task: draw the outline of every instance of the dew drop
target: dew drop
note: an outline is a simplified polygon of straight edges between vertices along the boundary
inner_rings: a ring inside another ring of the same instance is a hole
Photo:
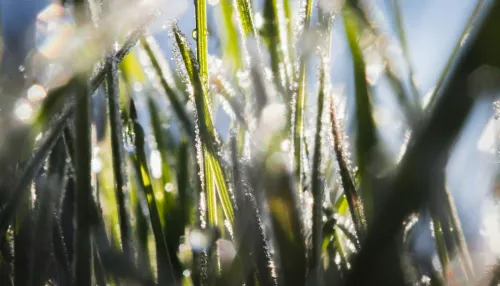
[[[19,99],[16,103],[14,107],[14,113],[16,117],[20,120],[24,122],[28,122],[31,118],[33,114],[33,108],[29,101],[24,99]]]
[[[102,161],[99,156],[91,159],[91,168],[94,173],[98,173],[102,171],[103,166]]]
[[[207,235],[203,233],[199,230],[194,230],[190,232],[189,237],[189,244],[190,244],[193,251],[203,251],[207,249],[209,247],[210,239]]]
[[[153,178],[157,179],[161,177],[162,175],[162,160],[160,152],[157,150],[153,150],[150,155],[151,175],[152,173]]]
[[[43,100],[47,95],[47,93],[45,89],[42,85],[38,84],[34,84],[28,89],[27,94],[28,99],[32,102],[38,102]]]
[[[25,67],[22,65],[21,64],[18,68],[19,72],[24,73],[25,71]]]
[[[192,34],[192,38],[195,40],[197,40],[198,36],[197,30],[195,29],[193,29]]]

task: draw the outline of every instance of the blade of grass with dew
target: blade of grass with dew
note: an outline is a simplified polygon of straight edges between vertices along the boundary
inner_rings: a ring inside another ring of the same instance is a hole
[[[238,247],[235,261],[231,267],[225,274],[226,283],[229,285],[239,285],[252,271],[256,271],[256,275],[260,285],[265,286],[275,285],[271,265],[271,255],[269,251],[268,243],[263,228],[255,196],[253,195],[249,185],[244,182],[247,175],[247,168],[239,159],[239,154],[236,131],[232,131],[230,139],[231,154],[231,158],[233,169],[232,178],[235,191],[235,198],[238,208],[235,214],[236,221],[234,230],[236,243]]]
[[[107,62],[108,70],[106,77],[108,96],[108,104],[110,131],[112,149],[113,167],[115,182],[115,191],[119,222],[122,250],[126,256],[132,257],[133,253],[130,235],[130,220],[128,210],[128,183],[126,173],[126,162],[123,137],[123,125],[120,113],[120,100],[118,73],[118,64],[115,57],[109,57]]]
[[[303,140],[303,126],[304,124],[303,119],[304,109],[306,102],[306,96],[305,92],[306,86],[306,64],[309,51],[302,51],[303,54],[300,55],[298,89],[295,100],[295,106],[293,122],[294,122],[293,131],[294,153],[295,167],[296,175],[298,182],[298,190],[302,192],[301,174],[302,170],[302,166],[301,162],[303,157],[302,152],[303,148],[302,144]],[[309,32],[312,13],[312,0],[307,0],[305,8],[305,15],[304,26],[302,34],[305,35]],[[287,23],[287,27],[292,24]],[[288,21],[292,20],[287,17]],[[292,40],[290,36],[288,40]],[[291,34],[291,31],[287,32]],[[288,3],[287,0],[284,1]]]
[[[286,35],[286,51],[284,61],[284,66],[287,77],[288,82],[294,82],[295,77],[294,72],[294,67],[295,59],[294,52],[295,54],[294,45],[294,33],[292,27],[293,23],[292,12],[290,2],[290,0],[282,0],[284,19],[283,21],[285,25]],[[308,4],[312,4],[312,0],[306,0]],[[312,5],[310,5],[309,8],[312,8]],[[286,87],[289,88],[289,86]]]
[[[206,0],[196,0],[195,4],[196,20],[196,31],[197,35],[196,39],[197,47],[197,61],[199,69],[199,76],[204,90],[208,90],[208,36],[207,19],[206,4]]]
[[[369,178],[369,173],[368,166],[373,158],[374,153],[377,143],[376,128],[372,113],[372,108],[366,78],[365,64],[362,52],[358,42],[359,34],[359,24],[356,14],[347,7],[343,7],[342,11],[347,39],[350,49],[353,63],[354,73],[356,112],[356,122],[357,126],[356,141],[356,155],[361,184],[362,199],[365,217],[369,220],[373,213],[374,195],[368,182]]]
[[[273,235],[277,252],[277,265],[279,272],[277,279],[280,285],[304,285],[306,278],[307,265],[306,258],[306,248],[301,215],[297,202],[297,190],[295,189],[294,178],[286,165],[286,161],[287,156],[283,153],[268,151],[268,153],[263,159],[262,165],[258,166],[259,170],[254,170],[254,180],[259,180],[255,183],[261,187],[256,190],[261,190],[265,193],[265,197],[272,227]],[[274,144],[270,150],[278,150],[280,144]],[[275,138],[277,142],[281,142],[280,138]]]
[[[311,186],[313,198],[312,231],[312,250],[309,265],[309,271],[314,271],[314,280],[318,284],[322,284],[321,276],[321,258],[323,234],[322,235],[323,224],[322,220],[323,214],[323,187],[322,172],[321,168],[322,164],[322,152],[321,154],[322,138],[323,112],[325,99],[324,88],[325,78],[324,63],[320,62],[319,81],[319,88],[317,102],[316,128],[315,135],[314,144],[313,163],[311,179]]]
[[[152,179],[150,175],[144,148],[145,148],[145,135],[142,127],[137,120],[137,115],[133,99],[130,103],[130,118],[133,132],[135,152],[134,159],[134,166],[138,182],[143,191],[146,198],[149,210],[149,214],[157,251],[157,267],[158,283],[161,285],[168,285],[176,281],[173,270],[168,248],[165,241],[159,212],[152,184]]]
[[[160,79],[161,86],[163,87],[164,91],[168,98],[178,119],[181,121],[187,133],[193,135],[194,131],[192,123],[186,110],[181,102],[178,98],[175,91],[171,87],[168,82],[166,76],[158,58],[159,51],[155,51],[150,42],[149,37],[141,39],[142,46],[143,46],[151,61],[151,63],[157,74]]]
[[[277,0],[265,0],[263,13],[264,23],[260,31],[261,36],[266,44],[270,54],[271,68],[275,85],[278,90],[279,91],[284,94],[286,84],[286,72],[282,64],[284,61],[284,57],[282,47],[282,41],[280,38],[280,28],[277,4]]]
[[[343,137],[337,117],[337,112],[335,107],[334,98],[332,97],[330,104],[330,118],[332,131],[332,135],[335,154],[338,164],[344,195],[339,198],[335,207],[336,210],[341,214],[343,213],[342,206],[348,206],[351,216],[358,238],[362,239],[364,235],[364,223],[362,209],[360,200],[353,180],[350,172],[346,153],[343,147]]]
[[[219,157],[219,144],[215,128],[214,129],[210,108],[210,98],[207,90],[202,83],[202,79],[203,73],[199,72],[192,53],[188,45],[185,37],[175,24],[172,28],[172,37],[175,43],[175,53],[183,61],[177,64],[182,65],[181,70],[185,72],[190,81],[193,91],[191,95],[192,101],[195,105],[197,119],[196,121],[197,135],[198,161],[201,167],[202,163],[204,168],[200,168],[204,174],[202,181],[202,191],[207,186],[207,200],[213,200],[209,203],[212,207],[215,202],[213,201],[216,196],[215,189],[216,186],[221,201],[223,210],[226,218],[232,226],[234,219],[234,211],[229,191],[220,161]],[[209,206],[208,210],[209,223],[214,225],[216,216],[216,209]]]
[[[241,54],[238,39],[238,34],[236,28],[236,26],[233,22],[233,13],[234,9],[233,4],[231,0],[220,0],[220,6],[222,11],[224,23],[223,29],[222,29],[225,34],[224,40],[225,50],[223,53],[224,57],[226,57],[233,63],[235,71],[242,67]]]
[[[234,0],[234,2],[236,6],[236,10],[238,14],[238,17],[237,17],[240,22],[242,33],[245,38],[250,37],[255,37],[255,29],[253,17],[252,4],[249,0]]]

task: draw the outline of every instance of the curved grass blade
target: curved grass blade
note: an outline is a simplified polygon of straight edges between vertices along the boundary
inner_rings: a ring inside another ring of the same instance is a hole
[[[500,11],[500,6],[495,0],[481,7],[481,15],[469,36],[468,44],[463,47],[461,55],[449,77],[447,83],[443,88],[439,99],[428,118],[412,138],[409,144],[409,148],[401,162],[398,172],[391,187],[385,205],[374,219],[370,229],[355,260],[346,285],[363,285],[368,282],[373,283],[374,274],[384,275],[384,271],[375,272],[382,269],[372,266],[390,249],[395,240],[395,235],[401,232],[402,222],[412,213],[419,210],[424,204],[429,202],[432,194],[429,187],[433,178],[432,174],[446,166],[451,149],[474,103],[474,99],[468,91],[468,78],[483,62],[477,61],[477,57],[481,50],[482,41],[490,37],[482,27],[489,21],[499,18],[494,15]]]
[[[314,145],[313,162],[311,180],[311,186],[313,198],[312,231],[312,250],[309,265],[309,271],[314,271],[314,280],[318,284],[322,284],[321,273],[321,259],[323,235],[322,233],[323,201],[323,183],[321,166],[322,162],[321,145],[322,147],[322,121],[325,97],[324,90],[325,77],[324,64],[322,61],[320,65],[319,88],[317,102],[316,132],[315,134]]]
[[[170,285],[171,283],[175,283],[176,279],[173,272],[173,269],[168,248],[166,244],[165,237],[162,228],[160,216],[152,184],[152,179],[150,175],[145,152],[145,135],[142,127],[138,121],[134,102],[133,99],[130,103],[130,122],[133,132],[135,155],[133,155],[134,166],[139,186],[143,191],[146,198],[149,210],[149,215],[156,245],[157,267],[158,275],[158,283],[161,285]]]
[[[194,130],[190,119],[186,111],[186,110],[174,91],[169,84],[161,66],[159,61],[158,56],[159,51],[155,51],[153,47],[150,42],[152,40],[148,37],[142,38],[141,43],[149,57],[152,65],[160,79],[160,82],[172,106],[175,113],[178,118],[182,123],[187,133],[194,137]]]
[[[115,57],[109,57],[107,62],[108,70],[106,80],[107,84],[109,116],[111,143],[112,148],[113,168],[115,180],[115,191],[120,229],[121,241],[123,251],[126,256],[132,257],[133,253],[130,230],[130,220],[128,210],[128,183],[126,173],[126,162],[123,137],[123,125],[120,113],[120,100],[118,73],[118,63]]]
[[[64,127],[73,110],[67,108],[50,123],[50,128],[44,135],[40,141],[39,147],[37,149],[28,160],[23,170],[18,178],[14,186],[13,197],[10,198],[7,204],[0,212],[0,235],[3,236],[14,218],[16,210],[23,198],[26,194],[28,186],[43,165],[47,157],[61,135]]]
[[[210,208],[216,204],[214,200],[216,196],[215,186],[221,202],[225,217],[229,221],[231,225],[234,223],[234,212],[231,198],[219,156],[219,141],[213,123],[211,116],[210,98],[207,90],[202,83],[203,74],[198,71],[198,67],[195,63],[193,55],[184,36],[175,25],[172,28],[173,39],[175,43],[175,52],[182,60],[180,70],[186,72],[192,87],[191,100],[194,102],[196,111],[197,144],[198,154],[198,162],[200,165],[201,172],[205,176],[201,179],[202,183],[202,190],[207,191],[206,197],[209,202],[208,212],[209,222],[212,225],[216,223],[216,208]]]
[[[376,132],[376,128],[372,113],[372,108],[369,93],[369,89],[366,80],[365,64],[362,52],[358,42],[359,34],[358,20],[355,14],[347,7],[343,7],[343,13],[344,25],[353,61],[356,105],[356,122],[357,126],[356,141],[356,155],[361,181],[362,189],[361,187],[364,212],[365,216],[369,219],[373,213],[373,206],[374,200],[372,191],[369,185],[364,182],[369,178],[368,165],[373,158],[374,152],[378,142]]]

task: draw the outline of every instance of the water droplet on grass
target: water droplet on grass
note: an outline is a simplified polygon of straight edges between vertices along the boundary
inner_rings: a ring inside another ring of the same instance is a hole
[[[32,118],[33,112],[33,108],[31,104],[27,99],[21,98],[16,103],[14,107],[14,113],[17,118],[22,121],[26,123]]]
[[[198,36],[197,30],[195,29],[193,29],[192,34],[192,38],[195,40],[197,40]]]

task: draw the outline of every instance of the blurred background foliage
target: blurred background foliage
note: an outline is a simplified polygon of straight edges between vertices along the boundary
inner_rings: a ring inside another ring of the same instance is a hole
[[[496,98],[500,80],[500,0],[407,1],[403,0],[145,0],[1,1],[0,8],[0,285],[499,285],[500,213],[498,202],[499,103]]]

